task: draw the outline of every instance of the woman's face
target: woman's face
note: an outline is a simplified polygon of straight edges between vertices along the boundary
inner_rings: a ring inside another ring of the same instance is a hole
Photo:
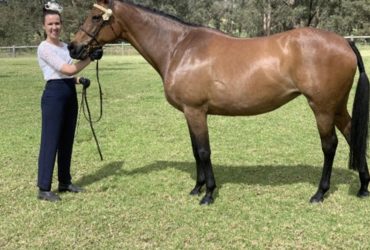
[[[47,38],[54,40],[59,40],[60,32],[61,32],[62,24],[60,18],[61,17],[57,14],[49,14],[45,16],[44,20],[44,24],[43,26],[47,36]]]

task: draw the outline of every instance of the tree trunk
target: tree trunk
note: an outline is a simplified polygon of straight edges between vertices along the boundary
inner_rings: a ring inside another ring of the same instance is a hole
[[[264,34],[268,36],[271,34],[271,17],[272,11],[271,0],[266,0],[264,9],[263,18],[263,24]]]

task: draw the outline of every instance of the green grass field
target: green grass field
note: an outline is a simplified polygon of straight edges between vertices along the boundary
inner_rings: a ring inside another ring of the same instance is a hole
[[[197,205],[201,197],[192,197],[188,195],[195,182],[195,167],[186,124],[183,115],[166,103],[160,78],[152,68],[139,56],[114,57],[108,56],[101,61],[101,77],[104,93],[104,118],[96,127],[105,159],[100,162],[87,121],[81,119],[75,144],[72,171],[75,183],[84,187],[87,191],[82,194],[62,194],[62,201],[55,204],[37,200],[36,176],[40,134],[40,98],[44,84],[35,58],[0,59],[0,135],[0,249],[267,249],[368,249],[370,242],[370,199],[359,200],[356,196],[359,185],[357,174],[347,169],[348,148],[343,137],[339,134],[339,144],[333,172],[331,189],[324,203],[319,205],[311,205],[308,201],[315,191],[321,175],[323,156],[314,118],[304,98],[299,98],[272,113],[253,117],[210,117],[209,122],[213,164],[218,187],[214,204],[207,207]],[[89,90],[89,98],[93,113],[97,116],[98,98],[95,80]],[[370,71],[370,50],[362,49],[368,73]],[[94,79],[95,69],[93,64],[85,71],[85,76]],[[54,189],[58,183],[54,174]]]

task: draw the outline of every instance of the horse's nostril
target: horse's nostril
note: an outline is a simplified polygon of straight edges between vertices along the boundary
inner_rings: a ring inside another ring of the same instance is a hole
[[[71,43],[69,43],[67,47],[69,49],[67,50],[72,50],[73,48],[73,44]]]
[[[81,60],[86,58],[88,54],[88,47],[87,45],[75,43],[72,42],[67,45],[69,52],[70,56],[74,59],[78,59]]]

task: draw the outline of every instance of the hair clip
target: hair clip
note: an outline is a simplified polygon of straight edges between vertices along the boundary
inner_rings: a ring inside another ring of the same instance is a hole
[[[55,11],[59,13],[62,13],[63,9],[63,7],[54,1],[49,1],[48,3],[44,5],[44,8],[47,10]]]

